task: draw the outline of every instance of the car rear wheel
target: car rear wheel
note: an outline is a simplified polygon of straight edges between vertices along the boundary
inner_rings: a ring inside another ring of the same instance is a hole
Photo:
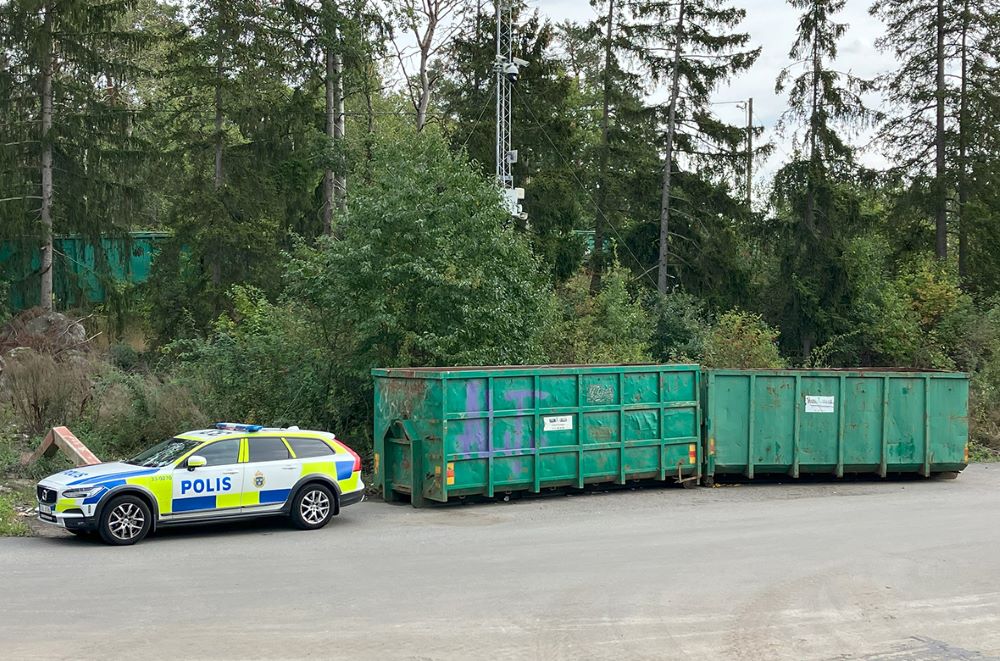
[[[148,533],[152,525],[152,518],[150,510],[146,503],[136,496],[126,495],[114,499],[103,509],[100,518],[99,532],[103,541],[112,545],[132,545],[142,540]]]
[[[301,529],[309,530],[321,528],[327,524],[334,514],[335,508],[335,496],[329,488],[321,484],[308,484],[299,491],[292,505],[291,516],[293,523]]]

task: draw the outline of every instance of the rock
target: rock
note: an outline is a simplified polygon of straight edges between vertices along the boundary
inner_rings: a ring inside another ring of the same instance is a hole
[[[9,357],[13,357],[17,351],[27,348],[54,355],[70,350],[89,351],[87,332],[84,326],[77,320],[55,311],[45,311],[36,307],[18,314],[0,329],[0,352],[6,351]]]
[[[24,323],[24,331],[30,335],[37,336],[44,336],[55,340],[57,344],[69,347],[83,344],[87,338],[86,330],[81,324],[58,312],[48,311]]]

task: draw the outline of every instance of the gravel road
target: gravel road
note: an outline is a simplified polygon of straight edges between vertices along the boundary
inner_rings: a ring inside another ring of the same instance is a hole
[[[1000,658],[1000,465],[973,465],[957,479],[736,485],[709,489],[654,488],[425,509],[371,502],[349,508],[325,530],[300,533],[278,520],[162,531],[134,548],[113,548],[67,536],[0,540],[0,657],[7,659],[172,658],[207,659],[282,658],[363,659],[868,659],[899,661]]]

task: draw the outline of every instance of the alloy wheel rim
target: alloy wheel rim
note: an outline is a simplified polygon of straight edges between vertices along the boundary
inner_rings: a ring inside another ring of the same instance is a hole
[[[313,490],[306,493],[301,502],[300,511],[303,519],[311,524],[316,524],[325,520],[330,510],[330,500],[325,492],[318,490]]]
[[[110,515],[108,526],[113,536],[124,541],[133,539],[141,533],[145,523],[145,516],[140,507],[133,503],[123,503],[114,508]]]

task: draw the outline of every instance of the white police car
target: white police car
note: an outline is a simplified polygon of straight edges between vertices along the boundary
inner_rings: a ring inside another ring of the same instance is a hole
[[[321,528],[344,507],[364,500],[360,457],[331,433],[228,423],[218,423],[215,428],[188,432],[171,438],[124,462],[105,463],[68,470],[43,479],[37,486],[38,518],[78,534],[97,532],[108,544],[127,545],[140,541],[154,528],[165,525],[277,515],[288,515],[300,529]]]

